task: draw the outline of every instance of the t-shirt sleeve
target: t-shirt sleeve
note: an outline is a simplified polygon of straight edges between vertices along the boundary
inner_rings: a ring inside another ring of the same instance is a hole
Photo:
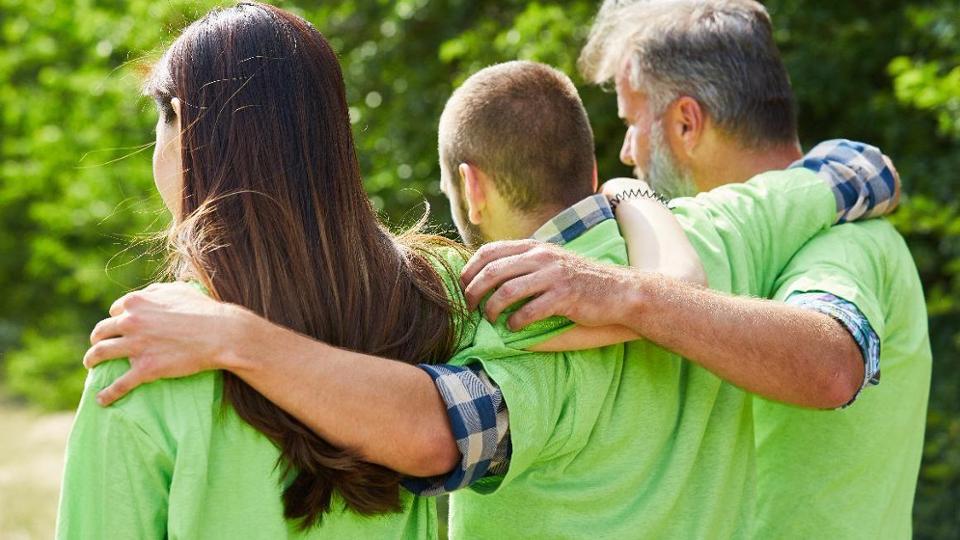
[[[861,225],[844,225],[820,234],[799,251],[776,281],[773,299],[803,306],[802,299],[811,297],[808,293],[825,293],[824,297],[840,299],[830,305],[847,306],[836,315],[830,310],[817,310],[832,316],[850,332],[864,356],[865,368],[865,386],[879,379],[879,364],[880,344],[885,333],[885,318],[879,294],[883,287],[882,270],[884,266],[879,248],[861,231],[853,228]]]
[[[564,414],[565,410],[575,406],[575,393],[568,368],[560,353],[526,353],[513,358],[483,361],[485,372],[500,386],[510,417],[511,454],[508,468],[500,474],[481,479],[472,486],[478,493],[492,493],[499,487],[510,483],[540,462],[545,462],[564,452],[573,435],[574,426],[569,415]]]
[[[693,198],[674,199],[670,205],[704,260],[712,280],[717,269],[709,262],[714,261],[726,265],[730,274],[751,276],[752,284],[749,291],[735,291],[767,296],[772,290],[773,282],[795,253],[812,237],[831,226],[836,221],[836,202],[830,186],[808,169],[792,169],[784,171],[774,171],[757,176],[746,183],[723,186]]]
[[[509,416],[511,452],[507,469],[499,474],[489,475],[474,482],[470,487],[480,493],[489,493],[510,482],[539,462],[548,460],[564,450],[574,429],[573,416],[563,412],[574,409],[576,373],[581,371],[575,361],[567,361],[563,353],[534,353],[503,346],[493,327],[485,322],[478,327],[478,344],[462,351],[450,362],[455,365],[482,366],[483,371],[501,391]]]
[[[66,460],[58,514],[57,539],[104,538],[163,538],[166,534],[169,484],[172,472],[172,460],[149,435],[128,416],[118,404],[105,408],[99,406],[95,400],[96,394],[129,368],[127,361],[111,361],[90,371],[67,445]]]
[[[865,234],[851,235],[851,228],[862,225],[846,224],[820,234],[801,249],[789,263],[775,282],[776,289],[772,299],[784,301],[794,293],[811,292],[826,292],[854,304],[867,318],[871,326],[880,336],[884,336],[884,317],[878,293],[883,285],[881,272],[883,265],[877,247],[868,241]]]

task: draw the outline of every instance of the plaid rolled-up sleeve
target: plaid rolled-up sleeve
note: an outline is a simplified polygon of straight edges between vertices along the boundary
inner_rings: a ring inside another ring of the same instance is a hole
[[[830,185],[835,195],[837,206],[837,224],[880,216],[890,213],[897,206],[898,180],[896,173],[889,165],[880,149],[863,143],[842,139],[836,139],[822,142],[816,146],[801,159],[791,165],[791,168],[805,168],[814,172]]]
[[[431,376],[445,404],[452,431],[462,458],[457,467],[446,475],[427,478],[407,478],[403,480],[404,487],[416,494],[428,496],[439,495],[467,487],[484,477],[502,475],[508,469],[511,452],[508,411],[499,387],[479,368],[445,365],[424,365],[418,366]]]
[[[879,337],[866,317],[855,304],[829,293],[823,292],[795,292],[786,299],[787,304],[825,314],[836,320],[850,333],[861,352],[864,363],[864,378],[862,384],[850,401],[840,408],[845,408],[851,405],[859,396],[862,390],[870,386],[878,385],[880,381],[880,351],[881,343]]]

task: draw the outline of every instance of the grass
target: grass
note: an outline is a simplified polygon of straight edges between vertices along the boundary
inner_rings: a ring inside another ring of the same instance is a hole
[[[0,481],[0,538],[11,540],[53,538],[56,513],[65,446],[73,416],[71,412],[45,414],[0,399]]]

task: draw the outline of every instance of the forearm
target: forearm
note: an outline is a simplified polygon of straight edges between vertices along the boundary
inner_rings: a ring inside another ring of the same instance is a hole
[[[415,366],[333,347],[244,312],[242,337],[220,359],[220,367],[233,372],[271,401],[331,443],[357,451],[365,459],[411,476],[428,476],[447,472],[456,465],[459,455],[449,424],[444,404],[430,376]]]
[[[846,404],[856,393],[863,379],[864,365],[857,344],[843,327],[827,315],[770,301],[730,296],[688,285],[679,281],[650,275],[637,276],[642,284],[630,300],[631,310],[626,323],[639,334],[695,362],[738,387],[766,398],[795,405],[817,408],[834,408]]]

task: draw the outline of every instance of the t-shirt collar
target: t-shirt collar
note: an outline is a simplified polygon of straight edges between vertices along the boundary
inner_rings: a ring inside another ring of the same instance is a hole
[[[543,225],[532,235],[532,239],[563,245],[580,236],[593,227],[609,219],[614,219],[613,211],[606,197],[601,194],[596,194],[582,200],[570,207],[562,211]]]

